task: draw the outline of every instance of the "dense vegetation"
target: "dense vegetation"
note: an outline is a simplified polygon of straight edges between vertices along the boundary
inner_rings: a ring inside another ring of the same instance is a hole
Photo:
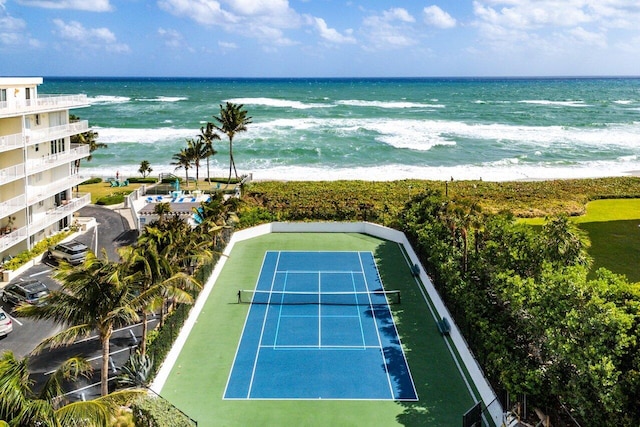
[[[640,425],[640,284],[630,284],[626,278],[603,269],[590,273],[591,261],[586,251],[589,243],[584,234],[565,216],[583,213],[586,201],[611,197],[623,198],[640,196],[640,180],[636,178],[612,178],[608,179],[498,183],[405,181],[391,182],[257,183],[248,188],[240,218],[243,225],[273,220],[368,220],[398,228],[407,234],[494,388],[515,395],[527,393],[530,406],[552,415],[554,425],[572,424],[572,417],[582,425]],[[516,220],[511,212],[522,216],[553,215],[542,228],[535,229]]]
[[[271,212],[278,218],[292,220],[317,219],[344,219],[349,220],[362,219],[366,213],[368,220],[389,225],[412,197],[427,189],[440,191],[450,198],[477,204],[486,212],[508,211],[519,217],[547,216],[562,213],[572,216],[584,214],[587,201],[606,198],[640,198],[640,177],[612,178],[572,180],[495,182],[473,181],[436,181],[410,180],[383,182],[365,181],[297,182],[257,182],[248,187],[247,198],[251,204]]]

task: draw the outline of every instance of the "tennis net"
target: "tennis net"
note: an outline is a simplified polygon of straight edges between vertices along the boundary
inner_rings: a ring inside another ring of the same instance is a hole
[[[285,291],[247,290],[239,290],[237,295],[239,303],[263,304],[284,305],[303,305],[307,304],[326,305],[366,305],[375,306],[379,305],[400,304],[401,300],[400,290],[359,292],[307,292]]]

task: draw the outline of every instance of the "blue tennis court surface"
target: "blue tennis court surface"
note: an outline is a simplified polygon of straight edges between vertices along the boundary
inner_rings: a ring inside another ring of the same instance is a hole
[[[312,252],[270,251],[266,253],[225,392],[224,399],[339,399],[418,400],[409,369],[397,332],[372,253],[368,252]]]

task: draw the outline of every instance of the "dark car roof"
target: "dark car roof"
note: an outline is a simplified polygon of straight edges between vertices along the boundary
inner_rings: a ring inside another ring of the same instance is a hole
[[[38,280],[27,280],[29,281],[17,282],[13,283],[10,285],[15,285],[20,287],[28,291],[28,292],[32,292],[40,290],[47,289],[46,285],[45,285],[41,282]]]

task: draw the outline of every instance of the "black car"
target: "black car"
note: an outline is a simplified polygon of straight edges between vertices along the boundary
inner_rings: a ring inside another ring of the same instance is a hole
[[[28,281],[24,281],[12,283],[6,286],[1,292],[1,298],[3,302],[17,305],[23,302],[31,304],[41,304],[48,295],[49,293],[48,287],[38,280],[30,280]]]

